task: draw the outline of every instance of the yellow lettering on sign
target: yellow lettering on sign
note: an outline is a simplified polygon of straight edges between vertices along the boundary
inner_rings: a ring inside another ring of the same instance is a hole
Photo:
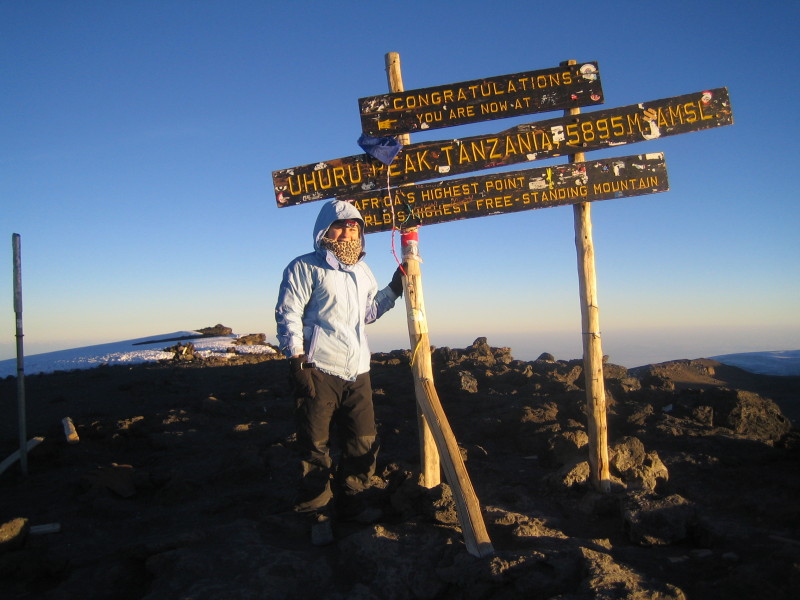
[[[714,120],[714,114],[707,114],[703,108],[709,109],[707,108],[711,108],[701,100],[700,100],[696,102],[699,110],[701,120]]]
[[[472,155],[469,154],[468,149],[466,144],[459,144],[459,164],[467,163],[473,161]],[[474,141],[473,144],[474,146]]]
[[[475,111],[474,106],[471,105],[467,106],[460,106],[449,110],[449,119],[453,119],[470,117],[475,116]]]
[[[643,127],[642,118],[641,120],[641,115],[638,111],[631,114],[626,115],[627,119],[627,125],[629,134],[635,131],[640,132],[649,130],[649,127]]]
[[[437,111],[432,111],[421,113],[415,115],[417,119],[420,123],[428,124],[438,122],[443,120],[444,116],[443,111],[439,110]]]
[[[588,194],[588,187],[582,184],[581,186],[565,187],[550,190],[546,190],[539,192],[534,192],[535,196],[535,201],[542,202],[577,199],[586,197]]]
[[[619,137],[623,136],[625,132],[624,124],[623,124],[621,116],[614,116],[610,118],[611,131],[614,136]]]
[[[502,158],[502,154],[498,151],[498,147],[500,140],[497,138],[488,138],[486,141],[489,147],[489,159],[498,159]]]
[[[503,155],[503,159],[504,158],[515,155],[519,152],[513,144],[513,140],[508,136],[504,139],[505,143],[505,151]]]
[[[534,145],[530,133],[518,133],[513,140],[511,136],[505,137],[505,142],[507,150],[507,155],[510,148],[514,148],[515,153],[522,154],[532,153]],[[516,143],[516,147],[513,145]]]
[[[609,182],[595,183],[592,188],[593,194],[600,195],[600,194],[619,193],[626,191],[658,187],[659,183],[658,176],[654,175],[641,178],[634,178]]]
[[[681,105],[671,106],[667,107],[667,113],[665,116],[660,110],[659,121],[659,125],[666,125],[666,119],[668,118],[670,123],[681,122],[683,121],[683,111]]]
[[[331,167],[326,165],[322,167],[318,167],[313,170],[294,174],[288,176],[286,182],[289,193],[293,195],[300,195],[323,191],[339,185],[353,185],[361,183],[364,175],[358,165],[354,165]]]
[[[540,139],[538,141],[537,149],[548,150],[552,150],[554,143],[552,139],[549,134],[545,131],[537,131],[540,135]]]
[[[413,155],[416,160],[418,169],[422,171],[428,171],[433,170],[434,166],[429,163],[427,158],[428,150],[423,150],[417,152]]]
[[[692,103],[688,103],[678,108],[684,108],[680,113],[683,117],[684,114],[686,122],[691,123],[696,122],[698,119],[694,104]]]
[[[404,161],[404,173],[414,172],[417,170],[414,163],[412,154],[411,153],[403,155]]]
[[[608,119],[599,119],[595,124],[597,131],[597,137],[602,140],[610,139],[610,127]]]
[[[451,185],[443,185],[432,188],[420,188],[420,197],[422,202],[433,201],[438,201],[443,199],[456,198],[473,194],[477,191],[478,183],[475,181],[470,183],[459,183]]]
[[[571,146],[580,146],[586,142],[590,143],[599,140],[607,140],[611,141],[617,138],[623,138],[638,133],[650,134],[650,121],[653,120],[660,127],[670,127],[678,125],[690,124],[702,120],[714,119],[713,114],[706,113],[701,100],[687,103],[662,107],[656,109],[650,108],[643,112],[639,110],[625,115],[617,115],[567,123],[565,129],[567,144]]]
[[[451,153],[452,148],[453,150],[453,146],[444,146],[440,148],[440,150],[445,153],[446,165],[440,165],[443,166],[451,166],[453,163]]]
[[[571,71],[567,70],[559,73],[541,74],[533,77],[518,79],[517,82],[523,90],[539,88],[540,89],[563,86],[567,86],[573,84],[573,79]]]
[[[658,176],[653,175],[647,178],[640,178],[639,183],[639,189],[654,187],[658,187]]]
[[[525,180],[525,177],[521,176],[510,178],[502,178],[494,180],[488,180],[484,181],[484,191],[503,191],[513,189],[521,189]]]
[[[509,102],[507,101],[493,101],[495,102],[484,103],[480,105],[481,110],[481,114],[491,114],[500,112],[504,112],[508,110]]]

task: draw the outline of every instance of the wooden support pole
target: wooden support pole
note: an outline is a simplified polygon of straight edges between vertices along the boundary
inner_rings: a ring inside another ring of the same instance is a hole
[[[61,531],[61,527],[60,523],[51,523],[47,524],[31,526],[29,530],[30,535],[43,535],[47,534],[58,533]]]
[[[21,265],[21,235],[14,233],[12,237],[13,265],[14,293],[14,308],[16,320],[17,382],[18,416],[18,423],[20,451],[19,457],[21,472],[26,477],[28,473],[27,448],[28,450],[27,434],[24,365],[23,336]]]
[[[402,233],[403,262],[406,266],[404,285],[412,359],[411,364],[418,407],[426,430],[435,444],[432,449],[426,449],[428,460],[435,454],[437,476],[440,462],[454,497],[466,547],[469,553],[479,557],[491,555],[494,551],[484,523],[479,502],[470,480],[457,443],[434,386],[430,352],[430,345],[422,291],[416,228],[409,228]],[[434,465],[426,465],[430,471]]]
[[[70,417],[66,417],[62,419],[62,425],[64,430],[65,438],[68,444],[74,444],[79,443],[80,439],[73,422]]]
[[[576,249],[577,253],[582,325],[584,376],[586,389],[589,447],[590,481],[595,489],[606,493],[610,491],[610,480],[606,404],[603,368],[603,357],[600,332],[593,239],[592,238],[591,205],[588,201],[573,205]],[[585,153],[580,152],[570,155],[570,162],[585,162]],[[567,115],[575,115],[580,113],[579,107],[565,111]],[[573,59],[564,64],[570,65],[577,63]]]
[[[466,470],[459,448],[434,387],[427,322],[423,298],[417,228],[408,228],[401,232],[402,253],[406,274],[403,280],[412,357],[412,370],[419,413],[424,486],[433,487],[432,481],[434,476],[438,479],[440,470],[439,461],[453,493],[466,548],[471,555],[481,557],[492,555],[494,550],[483,520],[480,505]],[[385,56],[391,92],[403,90],[398,53],[389,53]]]
[[[418,404],[418,422],[422,486],[429,488],[436,487],[441,481],[440,460],[435,441],[424,415]],[[417,360],[417,366],[414,370],[415,390],[417,399],[422,396],[423,392],[419,384],[420,380],[424,378],[432,379],[430,347],[427,337],[427,328],[424,332],[419,330],[419,322],[415,321],[409,317],[408,323],[412,351],[416,348],[423,334],[425,338],[424,349],[420,348]],[[393,52],[385,54],[385,62],[390,93],[404,91],[399,54]],[[419,306],[423,306],[421,294],[421,273],[418,256],[414,256],[412,264],[406,268],[407,274],[412,270],[417,283],[414,289],[419,290],[420,296],[418,300]],[[405,146],[410,143],[410,134],[402,134],[397,136],[398,141]],[[409,304],[409,296],[407,288],[405,295],[408,312],[412,310]],[[408,265],[407,257],[403,254],[403,261]],[[403,253],[407,252],[404,246]]]
[[[423,382],[433,380],[432,362],[422,288],[422,280],[417,241],[417,228],[403,230],[401,238],[403,262],[405,266],[404,290],[410,345],[412,353],[411,366],[417,401],[417,406],[422,482],[423,487],[432,488],[440,484],[441,464],[439,451],[424,408],[427,396]]]
[[[18,460],[20,460],[23,454],[25,455],[36,446],[44,441],[44,437],[35,437],[25,443],[23,448],[18,449],[0,463],[0,474],[1,474]]]

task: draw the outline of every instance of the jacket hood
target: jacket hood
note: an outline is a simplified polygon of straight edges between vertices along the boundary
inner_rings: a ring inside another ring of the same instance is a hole
[[[364,228],[365,224],[362,216],[356,207],[348,201],[334,200],[324,204],[321,209],[315,223],[313,233],[314,247],[315,251],[321,251],[320,241],[330,226],[334,221],[348,219],[354,219],[359,221],[361,226],[361,238],[362,252],[365,252]]]

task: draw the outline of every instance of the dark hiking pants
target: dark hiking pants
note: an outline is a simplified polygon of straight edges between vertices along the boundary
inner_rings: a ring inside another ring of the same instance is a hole
[[[302,469],[299,495],[294,510],[305,511],[325,510],[336,493],[338,503],[347,504],[368,487],[370,479],[374,473],[378,449],[370,378],[369,373],[360,374],[353,383],[312,368],[310,372],[315,392],[313,397],[296,396],[296,429]],[[341,452],[340,458],[335,468],[331,452],[331,433],[338,439]]]

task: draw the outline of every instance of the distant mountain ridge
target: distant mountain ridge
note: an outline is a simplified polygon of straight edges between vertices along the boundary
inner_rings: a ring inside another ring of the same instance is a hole
[[[727,365],[734,366],[753,373],[768,375],[785,376],[793,376],[800,375],[800,350],[785,350],[781,351],[771,351],[738,353],[707,357]]]
[[[241,352],[255,353],[262,351],[266,353],[275,352],[272,345],[251,345],[246,348],[235,343],[241,337],[226,326],[219,325],[196,330],[179,331],[116,342],[30,355],[26,355],[24,361],[24,371],[26,375],[64,370],[93,368],[105,364],[133,364],[170,358],[173,354],[155,346],[181,340],[190,340],[198,351],[210,353],[223,353],[231,351],[234,346]],[[704,357],[757,374],[783,376],[800,375],[800,350],[782,350],[778,351],[747,352]],[[0,360],[0,378],[17,375],[16,359]]]

